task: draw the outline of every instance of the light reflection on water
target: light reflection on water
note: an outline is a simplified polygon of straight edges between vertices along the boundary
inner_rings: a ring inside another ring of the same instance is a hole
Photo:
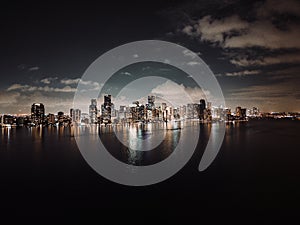
[[[99,127],[99,136],[104,146],[114,157],[123,162],[134,165],[148,165],[156,163],[165,159],[172,153],[176,146],[180,137],[181,130],[179,129],[181,125],[177,123],[172,124],[156,123],[151,124],[135,124],[120,126],[103,126]]]
[[[180,122],[174,123],[163,123],[120,125],[114,125],[100,126],[96,125],[82,126],[75,126],[71,128],[71,134],[73,133],[77,138],[89,136],[90,143],[91,142],[101,139],[102,143],[110,154],[117,159],[128,164],[137,165],[151,165],[159,162],[165,159],[174,151],[183,132],[189,133],[189,135],[194,135],[198,134],[199,126],[199,122],[190,122],[186,123]],[[154,137],[158,135],[158,139]],[[185,139],[189,139],[187,135]],[[203,127],[208,127],[208,124]]]
[[[150,150],[155,148],[165,139],[166,130],[163,123],[144,124],[140,123],[142,124],[135,124],[120,126],[113,126],[114,133],[115,135],[122,144],[126,146],[131,150],[149,151]],[[104,132],[106,132],[100,130],[100,134]]]
[[[1,142],[0,144],[1,150],[9,149],[11,144],[13,143],[14,148],[30,148],[36,153],[40,153],[45,149],[57,149],[61,148],[61,143],[65,141],[64,146],[71,142],[71,146],[76,146],[76,144],[74,136],[89,135],[95,140],[100,139],[107,150],[117,159],[128,164],[137,165],[149,165],[157,163],[167,158],[175,149],[179,140],[183,134],[188,133],[185,139],[188,139],[189,135],[197,135],[196,128],[200,130],[198,148],[204,149],[206,145],[209,135],[214,124],[200,124],[196,121],[185,122],[141,124],[125,125],[115,125],[101,126],[95,125],[81,126],[37,127],[25,127],[1,128]],[[137,151],[138,149],[147,150],[149,151]],[[155,135],[157,143],[154,146]]]
[[[222,148],[214,162],[205,172],[199,173],[197,169],[205,141],[215,124],[193,124],[200,127],[199,143],[194,156],[178,174],[168,181],[155,186],[139,189],[128,188],[113,184],[100,177],[90,169],[78,150],[75,139],[71,134],[71,129],[82,136],[89,127],[68,127],[60,128],[56,127],[32,128],[0,128],[0,156],[2,205],[10,211],[12,206],[20,207],[20,213],[25,216],[24,210],[32,203],[42,210],[35,215],[45,210],[45,206],[49,206],[47,216],[54,206],[63,212],[68,208],[84,206],[88,205],[95,208],[95,213],[99,215],[99,203],[109,207],[110,212],[115,206],[124,202],[120,209],[128,208],[128,202],[134,202],[129,208],[135,208],[139,203],[154,206],[161,204],[163,208],[182,209],[182,201],[187,207],[192,198],[196,203],[210,203],[207,210],[215,212],[212,206],[216,205],[220,209],[231,215],[233,207],[240,207],[242,215],[247,208],[251,215],[256,205],[263,205],[258,210],[264,210],[269,207],[273,214],[274,204],[278,210],[284,211],[288,205],[296,205],[300,186],[299,180],[300,172],[299,162],[300,154],[300,121],[249,121],[248,123],[232,124],[226,124],[226,133]],[[175,136],[186,131],[184,127],[181,131],[167,131],[168,139],[177,141]],[[117,149],[128,160],[131,155],[133,162],[143,161],[136,155],[128,154]],[[199,205],[195,208],[194,204],[189,209],[197,216],[204,212]],[[94,137],[98,138],[98,127],[92,127]],[[112,127],[102,128],[109,132],[113,132]],[[28,215],[37,209],[28,208]],[[171,149],[160,149],[167,154]],[[297,199],[292,203],[288,201],[292,199]],[[142,154],[147,157],[148,152]],[[75,213],[70,211],[70,216]],[[61,200],[61,204],[57,204]]]
[[[109,126],[100,126],[96,125],[82,126],[66,126],[54,127],[50,126],[46,127],[24,127],[0,128],[1,143],[0,144],[1,150],[9,149],[11,144],[13,144],[14,148],[30,148],[34,150],[34,152],[41,152],[45,148],[57,148],[62,141],[67,142],[75,142],[74,135],[86,135],[93,136],[95,140],[100,138],[107,150],[117,159],[126,163],[136,165],[147,165],[156,163],[165,159],[174,151],[181,136],[182,132],[185,132],[186,127],[199,126],[199,124],[194,122],[187,123],[178,122],[174,123],[162,123],[125,125]],[[153,148],[153,136],[159,136],[159,142]],[[136,151],[136,149],[149,149],[149,151]]]
[[[88,134],[94,140],[99,140],[99,136],[103,143],[112,156],[123,162],[134,165],[147,165],[154,164],[163,160],[170,156],[177,144],[180,137],[186,139],[184,134],[195,135],[192,128],[199,128],[200,132],[198,144],[195,153],[197,160],[192,161],[197,167],[207,143],[210,134],[213,135],[213,131],[217,128],[216,124],[200,124],[197,122],[181,123],[166,126],[165,124],[154,124],[144,128],[147,132],[137,130],[136,125],[130,128],[136,131],[130,134],[136,134],[135,142],[140,142],[143,140],[151,140],[151,135],[163,126],[165,130],[165,135],[162,143],[156,148],[150,151],[135,151],[129,147],[122,144],[116,136],[114,132],[123,132],[124,139],[128,138],[127,126],[83,126],[61,127],[34,127],[30,128],[24,127],[6,127],[0,128],[0,161],[3,163],[6,159],[8,163],[11,157],[19,157],[21,162],[28,163],[28,160],[32,160],[37,164],[42,164],[44,161],[54,163],[57,159],[65,157],[69,164],[73,159],[77,160],[82,159],[75,140],[75,135],[79,136]],[[289,146],[299,146],[299,133],[300,123],[297,121],[250,121],[246,123],[232,123],[226,124],[226,132],[222,148],[220,152],[225,161],[229,162],[233,160],[233,154],[236,157],[245,157],[252,154],[262,154],[269,151],[276,151],[280,152]],[[176,125],[183,129],[173,129]],[[146,145],[147,141],[142,144]]]

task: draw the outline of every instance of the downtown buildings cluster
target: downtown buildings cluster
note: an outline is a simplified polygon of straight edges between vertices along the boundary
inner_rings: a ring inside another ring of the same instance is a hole
[[[174,121],[189,119],[198,120],[202,122],[207,122],[218,119],[219,120],[229,120],[233,119],[246,120],[246,109],[238,107],[236,112],[233,116],[230,109],[224,109],[221,107],[212,107],[211,103],[200,98],[199,103],[189,103],[185,105],[177,107],[171,106],[163,102],[156,102],[156,96],[148,96],[148,100],[146,104],[140,103],[139,101],[135,101],[131,104],[126,106],[122,105],[117,109],[112,101],[111,95],[105,95],[103,100],[104,100],[100,107],[97,106],[97,100],[92,98],[89,108],[89,113],[90,123],[97,123],[101,124],[132,123],[140,122],[145,123]],[[256,112],[258,116],[258,110]],[[74,122],[80,122],[79,120]]]
[[[198,103],[189,103],[183,106],[175,107],[169,105],[163,102],[156,102],[156,96],[148,96],[148,100],[146,104],[143,104],[138,101],[134,101],[129,105],[122,105],[117,109],[112,101],[112,95],[105,95],[102,103],[99,107],[96,99],[91,99],[91,102],[88,108],[88,113],[82,113],[80,109],[75,109],[71,108],[69,114],[60,111],[56,114],[50,113],[46,114],[44,103],[33,103],[31,106],[31,115],[0,115],[0,127],[11,126],[37,126],[41,125],[46,126],[66,126],[74,124],[78,125],[95,124],[109,124],[144,123],[163,122],[187,120],[197,120],[201,122],[223,121],[227,122],[234,121],[246,121],[250,118],[268,118],[277,119],[283,118],[300,119],[300,113],[280,113],[276,112],[266,113],[261,113],[257,107],[254,107],[248,110],[239,106],[233,111],[228,108],[218,107],[212,106],[212,102],[206,102],[205,99],[200,99]]]

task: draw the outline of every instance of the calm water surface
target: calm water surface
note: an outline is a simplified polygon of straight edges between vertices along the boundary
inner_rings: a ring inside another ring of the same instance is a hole
[[[198,146],[192,158],[183,169],[174,176],[164,182],[146,187],[129,187],[116,184],[104,179],[89,167],[78,150],[72,129],[63,127],[25,128],[0,128],[0,171],[1,215],[12,221],[16,218],[32,219],[37,218],[58,221],[103,221],[108,219],[112,222],[121,218],[124,222],[137,223],[141,221],[149,222],[180,221],[186,222],[211,220],[211,223],[220,224],[220,222],[229,221],[233,224],[273,223],[272,222],[292,220],[299,209],[300,193],[300,121],[268,120],[266,121],[253,121],[226,125],[226,133],[222,147],[216,159],[206,171],[200,173],[197,169],[213,125],[207,124],[195,124],[200,131]],[[134,142],[130,143],[129,148],[115,135],[112,127],[100,128],[100,137],[113,156],[126,163],[136,165],[147,165],[161,161],[171,154],[184,129],[166,130],[163,142],[151,151],[138,153],[130,148],[138,145],[140,140],[147,140],[158,129],[163,127],[131,127],[131,132],[127,133],[129,128],[120,127],[116,128],[125,140],[126,134],[135,136]],[[99,128],[95,128],[97,133]]]

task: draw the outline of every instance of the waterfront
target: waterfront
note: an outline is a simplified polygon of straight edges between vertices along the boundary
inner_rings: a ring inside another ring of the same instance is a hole
[[[283,120],[273,120],[257,121],[253,120],[246,123],[226,124],[226,133],[222,147],[216,159],[206,171],[198,173],[198,165],[208,138],[211,124],[201,124],[199,142],[196,152],[186,166],[174,176],[164,182],[148,187],[128,187],[113,183],[101,177],[89,167],[82,157],[77,147],[74,136],[69,132],[69,128],[61,127],[1,128],[0,156],[1,200],[2,215],[12,217],[17,216],[21,218],[50,216],[53,218],[73,221],[77,218],[88,220],[105,218],[113,220],[118,215],[129,221],[137,222],[143,219],[154,221],[159,217],[161,221],[178,218],[185,221],[209,219],[216,220],[220,219],[239,224],[261,221],[273,222],[282,219],[293,218],[298,203],[300,199],[300,167],[299,163],[300,127],[299,121]],[[213,217],[214,213],[221,217]]]

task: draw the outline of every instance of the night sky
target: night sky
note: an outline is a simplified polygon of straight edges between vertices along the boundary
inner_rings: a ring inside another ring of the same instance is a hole
[[[117,46],[134,41],[154,39],[177,43],[197,53],[209,66],[217,78],[223,91],[227,106],[233,108],[238,105],[249,108],[255,106],[259,107],[262,111],[300,111],[300,2],[295,0],[238,1],[234,0],[220,1],[145,1],[120,3],[112,1],[104,4],[81,3],[63,4],[58,2],[40,3],[2,3],[0,10],[1,35],[0,40],[0,113],[29,113],[32,102],[41,102],[45,104],[47,113],[61,111],[69,112],[78,81],[90,64],[102,54]],[[169,83],[157,83],[158,87],[148,87],[156,90],[162,87],[167,91]],[[86,81],[87,88],[96,88],[102,85]],[[115,86],[119,85],[117,80]]]

